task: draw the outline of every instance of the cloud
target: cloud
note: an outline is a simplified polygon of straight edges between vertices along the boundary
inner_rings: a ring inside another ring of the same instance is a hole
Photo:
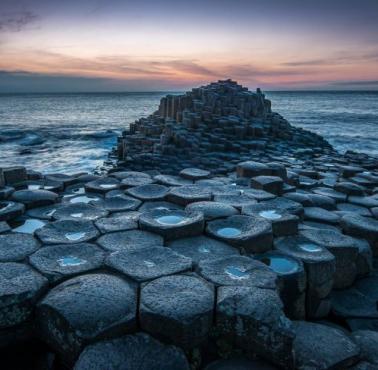
[[[6,13],[0,14],[0,31],[7,32],[18,32],[33,23],[37,21],[39,17],[32,12],[28,11],[20,11],[18,12]]]
[[[351,53],[347,51],[339,51],[333,55],[322,58],[318,58],[305,60],[291,61],[281,63],[282,66],[291,67],[306,67],[339,65],[342,64],[351,64],[365,62],[371,62],[378,61],[378,51],[365,52],[361,54],[357,53]]]

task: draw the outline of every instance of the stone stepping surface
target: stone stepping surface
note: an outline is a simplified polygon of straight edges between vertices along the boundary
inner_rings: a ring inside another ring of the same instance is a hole
[[[43,244],[71,244],[90,241],[97,238],[100,235],[98,230],[91,221],[69,220],[60,220],[52,223],[48,224],[42,228],[37,230],[36,234]]]
[[[141,333],[133,335],[128,335],[118,338],[110,340],[106,340],[87,346],[81,354],[74,367],[74,370],[93,370],[114,369],[165,370],[167,369],[176,370],[189,370],[189,364],[185,356],[184,352],[175,346],[165,345],[147,334]]]
[[[235,215],[227,218],[208,222],[206,230],[207,234],[217,239],[228,243],[233,246],[239,248],[243,251],[250,253],[261,253],[271,249],[273,237],[272,226],[270,222],[265,219],[260,217],[239,215]]]
[[[203,232],[204,226],[204,217],[202,213],[198,212],[190,212],[178,210],[155,209],[141,214],[139,221],[140,229],[153,232],[162,236],[167,240],[177,239],[179,238],[199,235]]]
[[[32,266],[42,274],[48,278],[51,283],[56,283],[82,273],[102,267],[105,254],[104,250],[97,246],[89,243],[78,243],[80,244],[65,245],[67,244],[60,245],[48,246],[40,249],[29,257],[29,261]]]
[[[181,112],[183,134],[178,135],[170,121],[159,121],[164,129],[159,135],[154,156],[135,156],[133,164],[121,160],[108,174],[45,175],[19,167],[0,170],[0,348],[16,347],[27,357],[31,347],[56,360],[52,370],[60,370],[58,363],[76,369],[145,369],[288,369],[373,369],[377,366],[375,352],[378,327],[377,257],[378,161],[370,156],[348,152],[340,155],[313,135],[289,126],[283,118],[265,111],[265,115],[239,116],[256,97],[226,82],[223,88],[242,102],[238,109],[226,102],[216,107],[211,104],[224,94],[217,85],[193,91],[197,112]],[[188,101],[170,97],[161,108],[172,119],[172,110],[186,105]],[[180,154],[197,145],[196,153],[190,161]],[[140,123],[154,136],[152,117]],[[131,137],[128,150],[134,151]],[[34,356],[27,363],[34,364]]]
[[[208,337],[213,321],[213,312],[215,296],[214,287],[203,279],[194,276],[186,275],[173,275],[159,278],[145,285],[141,290],[140,305],[140,321],[141,329],[154,336],[163,340],[175,343],[179,346],[185,349],[193,348],[203,343]]]
[[[53,288],[39,303],[36,310],[37,320],[37,334],[57,352],[62,354],[67,359],[75,360],[85,345],[105,336],[114,336],[133,332],[136,327],[137,293],[134,285],[119,277],[108,274],[100,273],[82,275],[68,280]]]

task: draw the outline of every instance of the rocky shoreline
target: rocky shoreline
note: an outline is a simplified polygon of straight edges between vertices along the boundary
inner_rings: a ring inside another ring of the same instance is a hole
[[[0,168],[0,344],[3,369],[180,369],[340,369],[369,370],[378,369],[378,159],[364,154],[349,152],[340,155],[320,136],[291,126],[283,117],[272,112],[270,103],[259,90],[254,94],[228,79],[196,89],[184,95],[163,97],[157,113],[136,122],[118,139],[116,166],[105,175],[79,174],[42,174],[23,167]]]

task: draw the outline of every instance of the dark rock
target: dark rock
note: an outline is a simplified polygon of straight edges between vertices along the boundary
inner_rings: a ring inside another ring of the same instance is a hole
[[[296,216],[285,211],[272,207],[268,204],[259,203],[259,204],[250,205],[242,207],[242,214],[248,215],[250,216],[261,217],[271,222],[272,226],[273,234],[276,236],[284,236],[296,234],[298,230],[298,224],[299,220],[298,216]]]
[[[99,232],[96,228],[91,221],[62,220],[45,225],[43,228],[37,230],[36,234],[41,241],[45,244],[74,244],[83,242],[87,242],[97,238],[99,236]]]
[[[226,244],[216,240],[209,238],[203,235],[199,236],[179,239],[172,241],[168,243],[168,247],[169,247],[176,252],[192,259],[194,264],[197,265],[200,261],[220,258],[221,257],[236,255],[240,255],[239,254],[238,250]]]
[[[279,238],[274,243],[274,247],[283,253],[295,258],[300,259],[303,263],[306,271],[307,277],[306,304],[306,316],[310,318],[320,318],[328,315],[330,308],[330,304],[329,295],[332,289],[334,282],[334,275],[336,267],[335,257],[325,248],[302,236],[296,237],[292,236]]]
[[[64,205],[58,208],[52,215],[54,220],[74,220],[89,221],[93,221],[98,219],[102,217],[106,217],[109,213],[105,210],[89,204],[81,203],[76,204],[70,204]]]
[[[367,218],[356,214],[345,214],[341,219],[341,224],[343,231],[347,234],[358,237],[361,237],[369,241],[375,256],[378,255],[378,221],[371,218]]]
[[[330,230],[309,229],[307,230],[302,230],[301,235],[315,243],[327,248],[335,257],[336,261],[336,270],[334,276],[334,289],[344,289],[352,285],[356,278],[357,274],[357,267],[356,263],[359,251],[354,239],[340,233]]]
[[[4,234],[0,235],[0,262],[11,262],[22,261],[29,255],[36,251],[40,246],[38,240],[31,235],[19,233],[14,233],[10,234]]]
[[[206,221],[214,220],[215,219],[228,217],[239,213],[238,212],[237,209],[230,205],[220,202],[201,201],[203,202],[198,202],[192,203],[186,206],[185,210],[189,212],[202,212]]]
[[[96,207],[104,209],[112,213],[116,212],[120,212],[133,211],[139,208],[142,203],[140,200],[130,197],[126,195],[107,197],[105,199],[101,199],[97,202],[95,204]]]
[[[214,294],[214,288],[209,284],[201,279],[194,276],[178,275],[173,275],[159,278],[145,285],[141,290],[140,307],[140,325],[143,330],[165,341],[173,343],[183,348],[188,349],[195,347],[203,343],[207,339],[213,320]]]
[[[280,177],[276,176],[256,176],[258,177],[253,177],[251,180],[251,187],[262,190],[272,193],[276,195],[281,195],[283,191],[283,186],[284,182],[283,181]]]
[[[105,233],[130,230],[138,228],[137,219],[138,221],[140,213],[137,213],[137,218],[133,211],[131,216],[127,213],[121,214],[117,214],[111,217],[98,219],[95,223],[96,227],[100,230],[101,233]]]
[[[273,237],[271,222],[259,217],[235,215],[227,218],[211,221],[207,224],[206,233],[215,238],[228,243],[245,251],[253,253],[260,253],[271,249]]]
[[[159,184],[165,185],[168,186],[180,186],[192,184],[194,182],[191,180],[185,179],[178,176],[164,175],[158,175],[154,177],[154,180]]]
[[[175,187],[171,188],[167,195],[167,200],[173,203],[178,204],[182,206],[185,206],[191,203],[195,202],[206,201],[210,201],[212,197],[211,192],[207,188],[196,185],[184,185],[186,186]]]
[[[76,370],[131,370],[135,369],[142,370],[189,370],[189,365],[185,356],[182,350],[176,347],[162,344],[152,337],[143,333],[138,333],[134,335],[130,335],[110,340],[106,340],[87,346],[81,354],[73,369]]]
[[[304,218],[305,220],[309,220],[317,222],[322,222],[332,224],[338,224],[340,218],[336,213],[328,211],[325,209],[317,207],[305,207],[304,210]]]
[[[180,173],[180,176],[186,179],[193,180],[205,179],[209,177],[210,176],[210,172],[208,171],[196,168],[185,168],[187,169],[183,169]]]
[[[245,177],[250,178],[258,176],[267,176],[271,175],[271,170],[266,164],[257,162],[249,161],[245,162],[243,162],[238,164],[236,169],[238,177]]]
[[[345,369],[354,364],[358,361],[359,349],[357,345],[347,336],[340,330],[326,325],[322,325],[303,321],[294,322],[296,336],[294,343],[294,348],[296,356],[298,369]]]
[[[5,185],[11,186],[16,183],[22,182],[27,180],[27,173],[25,167],[17,166],[14,167],[2,168],[2,171],[3,177],[5,181]]]
[[[42,295],[49,282],[45,278],[28,266],[20,263],[13,263],[0,263],[0,329],[12,327],[28,320],[31,316],[33,312],[34,306],[38,298]]]
[[[112,253],[106,260],[107,265],[118,271],[139,283],[158,278],[163,276],[170,275],[191,270],[192,266],[192,260],[189,258],[179,254],[169,248],[159,246],[131,251],[124,250]]]
[[[56,202],[59,196],[55,193],[47,190],[19,190],[12,193],[11,199],[16,202],[23,203],[27,209],[45,206],[50,205]]]
[[[0,201],[0,221],[7,221],[15,218],[22,215],[24,213],[25,207],[22,203],[19,203],[11,201]]]
[[[112,337],[132,332],[136,329],[137,296],[135,287],[121,278],[106,274],[89,274],[75,277],[62,283],[51,290],[37,306],[37,324],[38,335],[56,352],[62,354],[67,362],[73,362],[83,348],[89,343],[104,337]]]
[[[263,263],[246,256],[234,256],[232,255],[209,260],[203,260],[198,263],[198,273],[207,280],[218,286],[248,286],[272,289],[276,289],[276,285],[277,275]]]
[[[87,243],[79,243],[81,244],[63,245],[55,245],[42,248],[29,257],[29,261],[31,265],[48,278],[51,283],[56,283],[79,274],[101,267],[105,254],[103,250],[95,245]]]
[[[278,368],[274,366],[260,360],[251,360],[246,358],[240,357],[233,357],[233,358],[217,360],[218,361],[213,362],[206,367],[205,370],[277,370]]]
[[[231,194],[227,194],[223,195],[216,195],[213,199],[217,202],[226,204],[240,210],[244,207],[248,207],[247,206],[256,204],[257,202],[255,199],[244,194],[233,195]]]
[[[377,352],[378,344],[378,332],[366,330],[360,330],[352,333],[352,337],[353,339],[359,347],[361,351],[360,356],[361,359],[369,363],[378,367],[378,350]]]
[[[108,251],[119,251],[123,250],[132,251],[159,246],[163,246],[163,238],[159,235],[145,231],[137,230],[131,230],[129,231],[115,232],[101,236],[96,242],[103,248]]]
[[[43,207],[35,208],[28,210],[26,213],[29,217],[36,218],[44,220],[53,220],[53,216],[56,211],[61,207],[61,204],[54,204],[52,205]]]
[[[262,289],[257,287],[237,286],[227,286],[218,289],[216,323],[221,336],[226,338],[245,350],[248,354],[256,353],[283,368],[290,369],[294,369],[294,357],[292,348],[295,335],[290,321],[284,315],[282,308],[282,304],[276,291],[268,289]]]
[[[204,228],[204,221],[203,214],[199,212],[189,212],[178,210],[156,210],[158,209],[141,214],[139,219],[140,229],[153,232],[163,236],[167,241],[184,237],[195,236],[201,234]]]
[[[169,188],[163,185],[153,184],[149,184],[151,185],[143,185],[134,187],[127,189],[127,193],[134,197],[144,201],[154,201],[166,199],[165,198],[169,190]]]
[[[305,319],[306,312],[305,303],[305,292],[307,284],[306,273],[303,264],[300,260],[281,253],[278,251],[271,251],[254,257],[264,263],[277,274],[278,284],[281,299],[284,305],[284,310],[287,317],[298,320],[301,319]]]
[[[120,184],[118,180],[114,178],[110,177],[103,177],[105,178],[100,178],[93,181],[89,182],[84,185],[86,192],[98,193],[99,194],[104,194],[112,190],[119,188]]]

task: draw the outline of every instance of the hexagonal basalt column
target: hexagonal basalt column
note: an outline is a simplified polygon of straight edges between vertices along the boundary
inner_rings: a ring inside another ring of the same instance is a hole
[[[263,263],[246,256],[228,256],[215,259],[199,261],[197,270],[200,275],[217,286],[252,286],[270,289],[276,289],[277,275]]]
[[[81,354],[73,369],[76,370],[117,370],[121,369],[156,370],[189,370],[189,365],[183,351],[176,347],[162,344],[152,337],[144,333],[136,333],[138,334],[125,336],[110,340],[106,340],[87,346]]]
[[[58,199],[58,194],[47,190],[18,190],[13,193],[11,198],[16,202],[23,203],[27,209],[45,206],[55,203]]]
[[[155,210],[155,209],[160,210],[181,210],[184,208],[181,206],[170,202],[162,201],[153,201],[149,202],[144,202],[142,206],[139,208],[139,212],[145,212]]]
[[[211,236],[248,252],[255,253],[261,253],[271,249],[273,237],[272,231],[272,227],[270,222],[260,217],[236,215],[223,219],[212,221],[207,224],[206,232]]]
[[[272,251],[260,255],[256,255],[255,258],[268,266],[277,274],[280,296],[283,303],[286,316],[292,319],[304,319],[306,312],[305,304],[306,292],[306,275],[303,264],[300,260],[289,256],[278,251]]]
[[[149,184],[151,185],[143,185],[134,187],[127,189],[127,193],[134,197],[144,201],[153,201],[164,200],[167,195],[169,188],[163,185],[153,184]]]
[[[155,182],[151,177],[136,175],[132,176],[129,176],[121,180],[121,188],[127,188],[151,184]]]
[[[340,217],[335,213],[319,207],[305,207],[304,210],[304,219],[307,220],[318,222],[323,222],[329,224],[338,224]]]
[[[176,176],[166,175],[158,175],[154,177],[154,180],[158,182],[157,183],[168,186],[179,186],[188,185],[193,183],[193,181]]]
[[[36,251],[40,246],[40,244],[36,238],[31,235],[20,233],[12,233],[10,234],[4,234],[0,235],[0,262],[11,262],[22,261],[29,255]]]
[[[64,205],[60,207],[52,214],[53,219],[58,220],[82,220],[82,221],[86,220],[88,221],[95,220],[102,217],[106,217],[109,213],[105,210],[89,204],[81,203],[77,204],[70,204]]]
[[[256,162],[252,161],[248,161],[240,163],[239,163],[236,170],[239,177],[245,177],[249,178],[257,176],[266,175],[270,175],[271,173],[269,166],[263,163]]]
[[[167,195],[167,200],[173,203],[180,204],[178,205],[185,206],[194,202],[206,201],[210,201],[212,197],[211,193],[206,187],[202,187],[198,185],[184,185],[186,186],[175,187],[171,189]]]
[[[42,228],[37,230],[36,234],[41,241],[45,244],[73,244],[83,242],[91,241],[99,236],[99,232],[96,228],[91,221],[83,221],[65,220],[61,220],[46,225]]]
[[[334,276],[334,288],[339,289],[344,289],[352,285],[356,278],[357,274],[357,268],[356,264],[359,251],[358,247],[352,238],[332,230],[320,229],[308,229],[300,231],[302,235],[313,242],[313,243],[318,244],[326,248],[335,256],[336,262],[336,270]]]
[[[242,208],[242,214],[258,217],[261,217],[272,222],[273,235],[277,236],[284,236],[296,234],[298,230],[298,224],[299,220],[298,216],[289,213],[285,211],[278,208],[273,207],[268,204],[259,203],[259,204],[250,205]]]
[[[347,214],[342,217],[340,222],[343,230],[346,234],[358,237],[362,237],[368,241],[372,248],[374,256],[378,256],[378,220],[361,216],[356,214]]]
[[[176,252],[180,254],[188,257],[192,259],[194,264],[198,265],[199,261],[215,259],[222,257],[235,255],[239,255],[239,251],[225,243],[201,235],[200,236],[178,239],[168,243],[168,247],[172,248]]]
[[[283,187],[284,183],[282,179],[280,177],[274,176],[256,176],[258,177],[253,177],[251,180],[251,187],[257,189],[263,190],[276,195],[281,195],[283,192]]]
[[[206,221],[222,218],[228,217],[239,213],[237,209],[232,206],[228,204],[223,203],[214,201],[215,202],[207,201],[203,201],[201,202],[197,202],[189,204],[185,209],[190,212],[203,212]]]
[[[47,287],[48,283],[47,279],[28,266],[20,263],[0,263],[0,329],[8,328],[22,323],[29,319],[33,312],[35,303]]]
[[[102,249],[95,245],[87,243],[79,243],[81,244],[65,245],[56,245],[42,248],[28,258],[31,265],[48,278],[51,283],[55,283],[73,276],[101,267],[105,256],[105,252]]]
[[[100,178],[96,180],[89,182],[84,185],[86,192],[102,194],[104,194],[112,190],[119,188],[120,184],[118,180],[116,178],[108,177],[103,177],[105,178]]]
[[[135,287],[123,279],[112,275],[104,274],[90,274],[79,276],[66,281],[52,289],[37,306],[37,330],[39,337],[43,340],[57,352],[61,354],[67,362],[73,362],[77,356],[86,344],[104,337],[118,336],[123,333],[128,333],[134,331],[136,327],[137,295]]]
[[[155,210],[148,212],[142,214],[139,219],[140,229],[150,231],[162,235],[167,240],[177,239],[184,237],[195,236],[201,234],[204,228],[204,218],[202,213],[196,212],[189,212],[177,210],[176,211],[170,210]]]
[[[217,195],[213,198],[216,202],[223,203],[231,206],[239,210],[240,210],[244,207],[255,204],[258,202],[253,198],[243,194],[234,195],[230,194],[232,195]]]
[[[19,203],[11,201],[1,201],[0,204],[0,221],[5,221],[10,220],[22,215],[24,213],[25,207],[22,203]]]
[[[294,356],[292,348],[295,335],[290,321],[285,316],[282,310],[282,303],[276,291],[269,289],[263,289],[256,287],[227,286],[218,288],[216,321],[217,327],[221,335],[220,338],[224,340],[230,341],[243,349],[250,354],[257,354],[263,357],[285,369],[292,369],[294,366]]]
[[[297,360],[297,365],[298,369],[308,369],[313,368],[316,363],[316,369],[346,369],[358,361],[359,349],[353,340],[342,331],[336,328],[327,325],[323,325],[309,322],[297,321],[294,325],[296,336],[294,343],[294,348]]]
[[[164,240],[161,236],[147,231],[137,230],[129,230],[131,231],[113,232],[102,236],[96,241],[100,246],[106,250],[114,252],[124,250],[133,251],[156,246],[163,246]]]
[[[304,211],[303,206],[299,203],[290,199],[288,199],[284,197],[279,197],[271,200],[263,201],[260,203],[263,204],[271,208],[271,209],[275,209],[279,211],[280,212],[290,213],[291,214],[296,215],[301,218],[303,215]]]
[[[136,210],[142,203],[141,201],[132,197],[125,195],[120,196],[113,196],[109,197],[105,196],[105,199],[101,199],[95,203],[95,207],[102,208],[111,213],[117,212],[121,212],[132,211]]]
[[[180,173],[180,176],[186,179],[192,180],[196,181],[195,180],[205,179],[209,177],[210,176],[210,172],[209,171],[196,168],[185,168],[187,169],[183,169]]]
[[[99,219],[95,223],[96,226],[103,234],[111,232],[125,231],[139,228],[137,223],[140,214],[137,212],[127,212],[123,214],[117,214],[113,216]]]
[[[120,251],[112,253],[106,260],[107,265],[124,274],[139,283],[158,278],[164,276],[192,270],[192,260],[189,258],[179,254],[169,248],[158,246],[149,248],[133,251]]]
[[[63,205],[58,203],[53,205],[31,209],[27,211],[26,215],[33,218],[36,218],[44,220],[53,220],[53,214]]]
[[[306,309],[307,318],[317,318],[327,316],[330,309],[330,302],[329,295],[332,289],[334,282],[334,275],[336,267],[335,257],[325,248],[317,244],[302,236],[296,237],[295,236],[278,238],[274,243],[274,247],[283,253],[301,260],[304,264],[307,276]]]
[[[213,320],[214,296],[214,289],[210,284],[198,277],[187,275],[174,275],[159,278],[145,285],[141,290],[140,307],[140,324],[142,329],[156,337],[168,342],[173,343],[185,349],[189,349],[200,345],[207,339]]]

